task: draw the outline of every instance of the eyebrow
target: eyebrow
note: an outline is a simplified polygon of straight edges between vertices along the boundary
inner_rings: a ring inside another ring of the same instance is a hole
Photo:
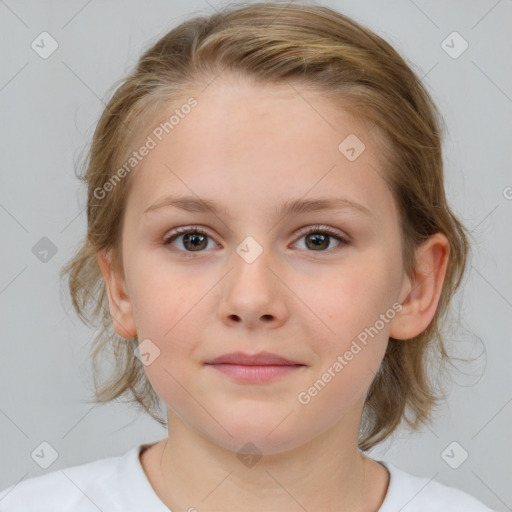
[[[320,198],[306,199],[297,198],[285,201],[276,212],[279,216],[283,217],[292,214],[300,214],[318,211],[331,210],[343,210],[350,209],[358,212],[370,217],[374,217],[373,212],[363,205],[346,198],[336,197],[318,197]],[[230,217],[229,213],[223,206],[217,205],[214,201],[207,199],[202,199],[192,196],[166,196],[144,210],[144,214],[156,211],[165,207],[173,207],[190,212],[207,213],[212,213],[215,215],[222,215],[226,217]]]

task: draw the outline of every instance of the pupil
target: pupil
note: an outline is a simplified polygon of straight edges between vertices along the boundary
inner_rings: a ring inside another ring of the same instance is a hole
[[[326,248],[328,245],[328,237],[324,235],[320,234],[311,234],[313,235],[309,235],[308,240],[314,241],[312,247],[315,248]],[[311,247],[307,244],[310,249]]]
[[[186,247],[187,242],[191,242],[192,246],[196,248],[205,248],[200,245],[202,242],[204,246],[204,242],[206,238],[205,235],[200,234],[196,233],[189,233],[184,235],[184,243]]]

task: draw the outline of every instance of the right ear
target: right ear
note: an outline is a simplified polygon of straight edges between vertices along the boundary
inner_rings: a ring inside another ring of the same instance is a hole
[[[98,251],[97,260],[106,285],[109,304],[110,313],[115,331],[123,338],[132,338],[136,336],[137,332],[133,313],[133,309],[131,301],[126,290],[124,278],[119,272],[114,270],[111,260],[111,255],[110,250]]]

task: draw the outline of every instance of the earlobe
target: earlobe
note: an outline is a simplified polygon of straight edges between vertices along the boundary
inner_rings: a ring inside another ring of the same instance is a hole
[[[449,241],[443,233],[435,233],[416,250],[416,267],[413,278],[408,280],[407,286],[408,292],[402,303],[402,308],[392,321],[390,327],[390,337],[397,339],[410,339],[420,334],[429,326],[436,312],[443,287],[449,256]]]
[[[115,331],[123,338],[131,338],[136,336],[137,332],[134,320],[132,304],[126,290],[124,279],[120,273],[115,271],[111,262],[111,255],[110,251],[99,251],[97,255],[97,260],[105,282],[109,305],[110,313]]]

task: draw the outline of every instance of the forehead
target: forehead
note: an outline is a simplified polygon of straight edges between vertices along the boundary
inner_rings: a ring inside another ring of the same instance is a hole
[[[182,99],[153,114],[139,138],[143,142],[150,136],[155,145],[140,162],[133,177],[135,181],[129,201],[140,212],[166,194],[179,193],[200,198],[228,197],[232,204],[257,208],[272,204],[273,209],[290,197],[301,197],[308,194],[325,196],[339,192],[357,202],[384,208],[389,207],[390,195],[382,178],[383,172],[378,157],[379,153],[366,124],[338,106],[317,91],[290,84],[275,84],[257,85],[244,81],[228,78],[217,80],[205,88],[190,89]],[[356,148],[356,159],[349,159],[345,153],[347,145]],[[181,108],[191,96],[198,102],[192,109]],[[174,125],[166,125],[174,114]],[[160,141],[155,133],[162,135]]]

